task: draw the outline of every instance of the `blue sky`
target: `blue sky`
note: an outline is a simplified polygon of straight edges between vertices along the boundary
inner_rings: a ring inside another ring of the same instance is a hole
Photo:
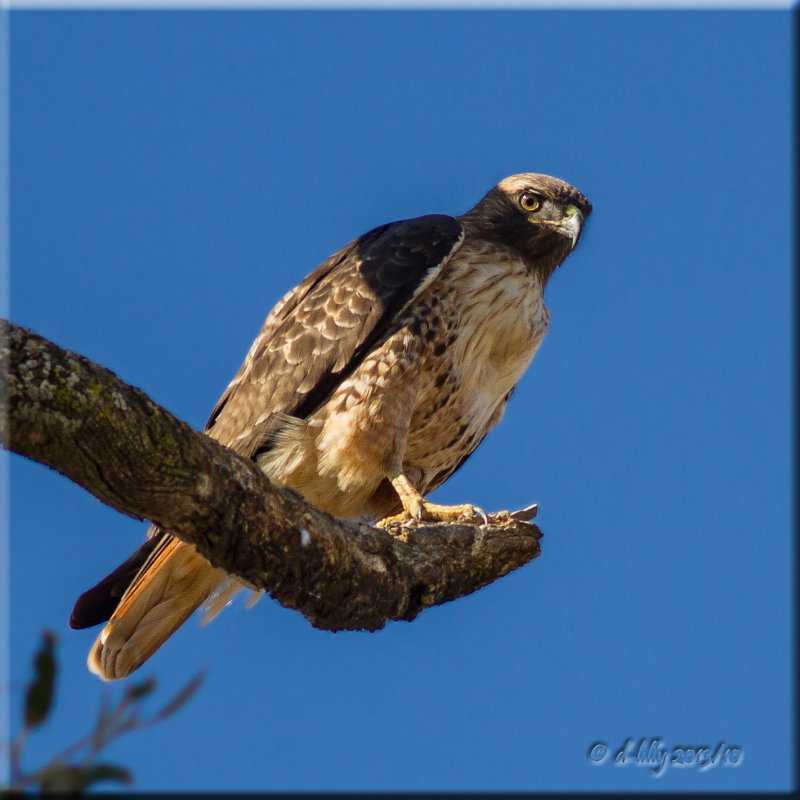
[[[791,785],[790,449],[791,349],[790,18],[788,12],[543,11],[12,12],[11,20],[11,316],[15,321],[103,364],[199,428],[276,300],[333,251],[377,223],[429,213],[462,213],[505,174],[543,171],[571,181],[590,197],[595,209],[579,248],[548,285],[551,330],[497,428],[436,499],[498,509],[540,503],[543,556],[485,590],[374,634],[316,632],[301,616],[266,598],[248,612],[238,603],[204,629],[191,620],[141,672],[158,676],[164,698],[204,665],[210,672],[200,692],[180,714],[158,728],[121,739],[106,756],[132,768],[138,789],[779,790]],[[32,765],[89,726],[104,688],[84,667],[94,632],[66,628],[73,599],[137,547],[146,527],[121,516],[54,473],[16,457],[11,458],[11,683],[21,686],[42,627],[58,632],[62,669],[53,725],[29,744]],[[727,743],[745,752],[739,767],[670,769],[659,779],[637,766],[592,765],[586,750],[600,740],[613,752],[628,738],[661,737],[666,747]]]

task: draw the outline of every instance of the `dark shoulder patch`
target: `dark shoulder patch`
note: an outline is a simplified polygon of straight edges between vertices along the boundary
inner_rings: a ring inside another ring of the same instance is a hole
[[[453,217],[442,215],[428,215],[382,226],[367,233],[356,242],[355,253],[362,263],[360,271],[363,276],[383,296],[389,296],[395,290],[400,290],[396,300],[406,297],[410,299],[431,271],[438,267],[460,241],[463,231],[461,223]]]

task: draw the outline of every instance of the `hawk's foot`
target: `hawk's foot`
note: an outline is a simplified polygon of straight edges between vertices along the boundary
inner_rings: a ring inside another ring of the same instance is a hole
[[[385,527],[392,523],[403,523],[413,519],[420,521],[424,520],[446,522],[452,522],[466,518],[481,518],[484,523],[488,523],[488,518],[485,512],[480,508],[471,504],[464,504],[448,506],[432,503],[424,499],[420,493],[414,488],[403,473],[399,473],[389,476],[392,484],[397,492],[403,506],[403,512],[397,515],[384,518],[377,523],[378,527]]]

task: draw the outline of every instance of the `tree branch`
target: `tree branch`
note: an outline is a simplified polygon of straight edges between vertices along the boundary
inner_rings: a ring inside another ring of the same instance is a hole
[[[299,611],[316,627],[331,630],[354,629],[378,630],[389,620],[411,620],[424,609],[469,594],[539,555],[540,530],[529,521],[535,514],[535,506],[512,515],[505,511],[491,515],[488,525],[420,523],[382,531],[363,523],[341,521],[306,503],[298,493],[273,486],[255,464],[180,421],[136,388],[123,383],[110,371],[23,328],[2,320],[0,326],[0,373],[8,383],[2,389],[3,412],[0,416],[0,440],[5,448],[57,470],[111,507],[134,518],[148,519],[193,545],[213,564],[270,593],[282,604]]]

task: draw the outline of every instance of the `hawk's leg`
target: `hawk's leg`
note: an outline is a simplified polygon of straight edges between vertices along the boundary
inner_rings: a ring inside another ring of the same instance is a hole
[[[395,489],[403,506],[404,511],[400,514],[382,519],[377,524],[380,528],[391,522],[402,522],[410,519],[452,522],[465,517],[479,517],[487,524],[488,520],[486,513],[480,508],[470,504],[464,504],[448,506],[432,503],[424,499],[420,493],[416,490],[401,470],[393,470],[387,476]]]

